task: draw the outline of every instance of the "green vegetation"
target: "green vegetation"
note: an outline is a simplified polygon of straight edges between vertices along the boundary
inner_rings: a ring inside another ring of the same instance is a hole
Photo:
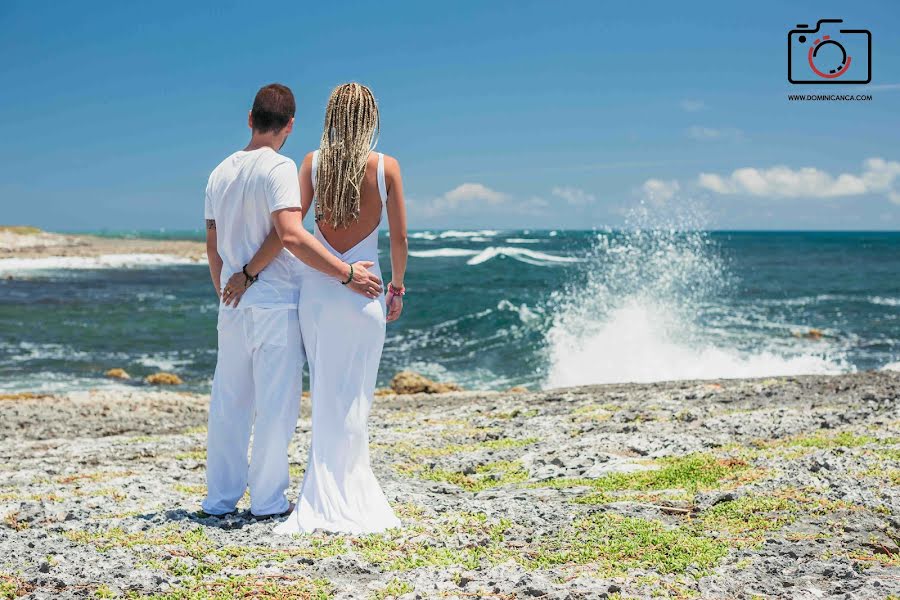
[[[229,600],[239,598],[250,598],[266,600],[324,600],[331,596],[332,586],[327,580],[281,575],[266,576],[258,575],[241,575],[207,581],[196,579],[181,587],[170,592],[146,596],[131,592],[126,597],[131,599],[152,600]]]
[[[564,531],[552,540],[546,540],[540,543],[536,552],[518,559],[529,568],[549,568],[554,566],[595,563],[599,566],[603,577],[624,574],[633,569],[653,569],[663,574],[684,572],[692,565],[702,570],[712,566],[727,553],[727,545],[699,534],[689,526],[668,528],[663,522],[621,516],[605,512],[596,512],[575,522],[571,530]]]
[[[433,481],[451,483],[471,492],[476,492],[495,487],[526,481],[529,475],[519,461],[496,461],[477,466],[471,475],[462,472],[436,468],[410,463],[395,466],[399,473],[415,476],[421,479]]]
[[[40,229],[32,226],[16,226],[0,225],[0,232],[6,232],[18,234],[22,235],[35,234],[39,234],[44,232]]]
[[[383,588],[374,594],[374,598],[377,600],[383,600],[389,598],[395,598],[407,593],[415,591],[413,587],[410,583],[394,578]]]
[[[436,447],[419,446],[412,443],[403,441],[390,444],[372,444],[371,447],[386,451],[405,455],[410,458],[438,457],[483,450],[502,450],[518,448],[536,443],[540,439],[535,437],[518,439],[514,438],[504,438],[461,444],[448,444]]]
[[[584,478],[576,479],[562,478],[534,484],[535,487],[564,487],[585,486],[600,491],[644,490],[683,489],[692,494],[698,489],[718,487],[724,483],[733,480],[751,468],[744,460],[728,458],[718,458],[708,454],[696,453],[684,456],[659,459],[651,463],[659,468],[626,473],[610,473],[598,478]]]

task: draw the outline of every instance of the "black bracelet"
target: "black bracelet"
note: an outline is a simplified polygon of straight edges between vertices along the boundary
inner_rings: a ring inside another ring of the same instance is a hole
[[[341,281],[342,285],[346,285],[350,283],[353,279],[354,270],[353,265],[354,264],[350,264],[350,270],[348,279],[345,281]]]
[[[242,267],[242,271],[245,277],[245,287],[248,287],[257,281],[260,275],[252,276],[248,273],[246,264]]]

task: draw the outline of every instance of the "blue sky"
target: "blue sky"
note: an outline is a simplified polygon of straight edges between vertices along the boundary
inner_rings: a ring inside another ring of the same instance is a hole
[[[380,103],[383,129],[379,148],[401,160],[413,227],[561,228],[621,227],[638,205],[662,221],[700,212],[703,226],[724,229],[900,229],[900,6],[894,2],[615,3],[587,2],[334,3],[270,2],[264,10],[235,3],[103,2],[41,4],[0,2],[0,191],[1,223],[33,224],[54,230],[196,228],[202,219],[202,195],[208,173],[223,157],[247,143],[246,114],[257,87],[276,80],[292,87],[298,99],[297,127],[283,151],[297,160],[318,143],[327,93],[337,84],[353,79],[371,85]],[[873,31],[873,82],[868,86],[792,86],[786,82],[786,33],[794,24],[839,17],[849,26]],[[838,92],[872,94],[870,102],[789,102],[788,93]]]

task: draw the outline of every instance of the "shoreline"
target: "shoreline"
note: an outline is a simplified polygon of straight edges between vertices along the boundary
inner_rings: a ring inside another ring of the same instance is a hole
[[[317,533],[292,539],[272,538],[273,521],[250,520],[244,499],[236,516],[219,520],[195,515],[204,489],[206,395],[137,387],[130,393],[99,391],[1,402],[0,543],[2,584],[36,598],[105,597],[228,593],[237,596],[271,588],[285,594],[339,597],[588,597],[817,598],[822,597],[887,598],[900,593],[900,373],[881,371],[842,375],[598,385],[529,392],[461,392],[377,397],[370,420],[373,468],[405,527],[382,535],[354,538]],[[309,402],[305,400],[291,450],[291,497],[298,492],[309,442]]]
[[[196,261],[206,261],[205,243],[187,240],[160,240],[141,238],[108,238],[87,234],[62,234],[45,232],[32,228],[0,227],[0,260],[13,259],[86,258],[95,258],[110,255],[161,255]]]

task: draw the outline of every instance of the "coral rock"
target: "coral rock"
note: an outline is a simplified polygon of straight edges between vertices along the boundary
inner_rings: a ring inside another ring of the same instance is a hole
[[[130,379],[130,375],[123,369],[119,368],[115,368],[108,370],[104,375],[109,378],[125,380]]]
[[[183,382],[181,378],[175,374],[164,372],[159,372],[148,376],[144,379],[145,383],[153,385],[181,385]]]
[[[396,374],[392,380],[390,385],[392,390],[398,394],[404,394],[427,393],[431,394],[457,391],[461,391],[461,387],[455,383],[451,382],[442,383],[431,380],[417,373],[409,371],[403,371]]]

